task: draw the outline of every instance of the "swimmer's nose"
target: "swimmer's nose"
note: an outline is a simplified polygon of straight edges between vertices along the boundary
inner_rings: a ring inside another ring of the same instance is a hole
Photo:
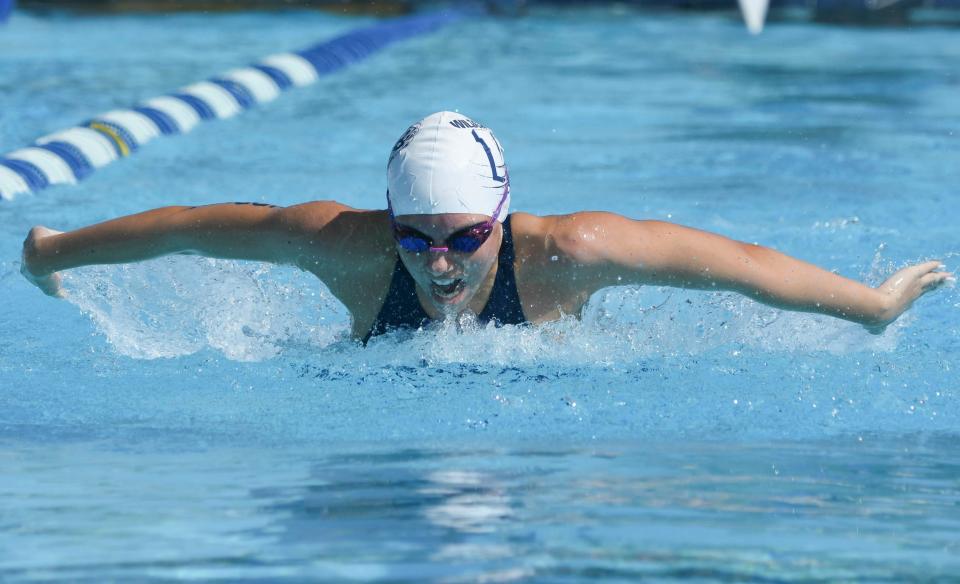
[[[453,264],[450,260],[447,248],[432,248],[431,246],[427,261],[427,268],[431,275],[439,277],[448,274],[453,269]]]

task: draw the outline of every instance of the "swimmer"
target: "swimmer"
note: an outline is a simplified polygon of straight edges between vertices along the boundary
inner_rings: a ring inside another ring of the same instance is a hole
[[[872,333],[881,333],[921,296],[954,278],[936,260],[905,267],[875,289],[765,247],[666,222],[635,220],[604,211],[545,216],[510,212],[510,182],[501,147],[491,130],[457,113],[439,112],[411,126],[395,144],[389,158],[386,210],[359,210],[334,201],[315,201],[284,208],[252,202],[160,208],[63,233],[40,226],[32,228],[23,246],[22,275],[48,295],[63,296],[60,272],[77,266],[134,262],[171,254],[189,254],[292,265],[316,275],[346,307],[352,316],[352,334],[361,341],[394,329],[417,326],[470,311],[481,321],[502,324],[540,323],[579,314],[593,293],[603,288],[624,285],[648,285],[734,291],[774,307],[829,315],[862,324]]]

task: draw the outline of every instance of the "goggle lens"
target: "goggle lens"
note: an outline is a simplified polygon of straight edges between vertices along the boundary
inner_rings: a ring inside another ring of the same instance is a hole
[[[396,240],[403,250],[413,253],[422,253],[428,251],[430,245],[430,241],[420,236],[402,232],[403,231],[397,231],[396,236]]]
[[[485,224],[478,226],[474,226],[464,233],[456,234],[452,235],[448,240],[449,247],[455,251],[469,253],[476,251],[489,237],[492,232],[492,226]]]
[[[467,253],[472,253],[481,247],[493,232],[493,225],[489,223],[483,223],[452,234],[446,241],[447,247],[454,252]],[[399,227],[395,231],[395,238],[399,246],[407,252],[416,253],[424,253],[434,247],[432,240],[412,230]]]

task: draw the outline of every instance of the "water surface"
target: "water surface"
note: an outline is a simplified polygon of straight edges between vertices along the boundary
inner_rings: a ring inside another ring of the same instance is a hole
[[[45,298],[18,276],[20,241],[34,223],[63,230],[157,206],[243,200],[288,204],[329,197],[363,208],[382,208],[387,151],[409,123],[439,109],[458,109],[496,129],[510,162],[515,210],[547,214],[586,208],[673,221],[773,247],[873,284],[910,262],[939,257],[953,270],[960,254],[954,203],[960,172],[959,42],[948,29],[856,29],[783,22],[754,39],[729,15],[654,14],[599,10],[542,11],[516,20],[478,19],[398,46],[362,64],[229,121],[204,124],[188,136],[160,139],[74,188],[54,188],[0,207],[0,571],[2,581],[206,580],[581,581],[948,581],[958,571],[960,400],[955,359],[960,342],[960,296],[950,288],[924,299],[881,337],[827,318],[775,311],[731,294],[618,288],[597,295],[583,317],[531,328],[448,327],[378,339],[364,350],[347,338],[347,315],[320,283],[290,269],[178,256],[137,265],[85,268],[67,274],[68,302]],[[16,13],[0,35],[0,152],[14,150],[47,133],[282,50],[298,49],[370,21],[310,13],[73,18]]]

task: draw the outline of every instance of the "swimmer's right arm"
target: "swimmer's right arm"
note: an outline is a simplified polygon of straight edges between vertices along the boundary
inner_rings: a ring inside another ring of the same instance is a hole
[[[312,245],[324,226],[342,211],[349,208],[334,202],[315,202],[283,208],[268,205],[230,203],[194,207],[172,206],[123,217],[68,232],[61,232],[38,226],[32,229],[24,242],[21,271],[26,278],[48,295],[62,297],[59,272],[79,266],[136,262],[170,254],[195,254],[210,257],[261,261],[302,266],[309,261],[315,263],[319,246]]]
[[[928,261],[901,269],[876,288],[842,276],[769,248],[737,241],[716,234],[658,221],[636,221],[610,213],[580,213],[562,217],[551,235],[556,249],[567,259],[572,275],[568,277],[590,293],[602,287],[622,284],[663,285],[694,289],[735,291],[777,308],[823,314],[859,323],[874,333],[880,333],[923,295],[950,281],[954,275],[943,270],[939,261]]]

